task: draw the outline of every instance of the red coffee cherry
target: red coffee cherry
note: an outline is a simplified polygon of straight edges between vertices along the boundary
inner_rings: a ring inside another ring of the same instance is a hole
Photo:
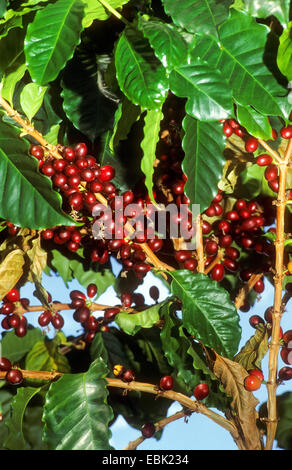
[[[284,363],[289,364],[287,365],[292,365],[292,349],[285,347],[283,347],[280,352],[280,355]]]
[[[246,142],[245,145],[245,150],[250,153],[252,153],[256,151],[258,147],[259,144],[257,139],[253,137],[249,137]]]
[[[52,318],[51,320],[51,324],[57,329],[61,329],[64,325],[64,320],[62,316],[58,313],[55,313]]]
[[[218,263],[213,267],[213,268],[211,272],[211,278],[215,281],[219,282],[223,280],[225,273],[224,267],[222,264]]]
[[[272,181],[276,179],[278,175],[278,170],[276,165],[272,164],[271,164],[269,165],[268,165],[265,171],[265,177],[267,181]]]
[[[273,160],[273,159],[270,155],[266,154],[261,154],[263,155],[259,155],[256,160],[257,165],[262,166],[266,166],[272,164]]]
[[[284,366],[286,367],[281,368],[278,373],[279,380],[283,381],[290,380],[292,379],[292,368],[290,367]]]
[[[173,378],[170,376],[165,376],[161,378],[160,383],[160,389],[167,391],[172,389],[174,384]]]
[[[249,375],[245,378],[244,383],[244,388],[248,391],[255,391],[259,389],[261,385],[261,379],[254,375]]]
[[[19,289],[13,288],[7,293],[5,297],[8,301],[13,302],[19,301],[20,299],[20,294],[18,290]]]
[[[0,357],[0,371],[8,371],[12,368],[12,364],[11,364],[10,360],[4,357]]]
[[[92,298],[96,296],[98,288],[97,290],[97,288],[96,284],[92,283],[90,283],[87,287],[87,296],[90,298]]]
[[[155,425],[152,423],[147,423],[142,426],[141,431],[144,438],[150,438],[155,434],[156,430]]]
[[[41,327],[45,327],[46,326],[51,322],[52,316],[51,312],[48,310],[40,314],[40,316],[38,318],[38,322]]]
[[[10,384],[15,385],[20,385],[23,381],[23,376],[22,372],[18,369],[10,369],[7,373],[5,377],[6,381]]]
[[[124,371],[123,372],[121,378],[123,381],[129,383],[135,380],[135,376],[133,371],[129,369]]]
[[[263,318],[258,315],[253,315],[249,318],[249,322],[252,327],[256,329],[259,324],[265,324],[265,322]]]
[[[288,139],[292,138],[292,125],[289,125],[285,127],[282,127],[280,131],[282,138],[287,139]]]
[[[264,376],[261,370],[259,369],[253,369],[249,371],[249,374],[255,376],[260,380],[262,381],[264,380]]]
[[[207,383],[202,382],[196,386],[193,392],[194,396],[195,396],[196,400],[202,400],[208,396],[209,394],[209,387]]]

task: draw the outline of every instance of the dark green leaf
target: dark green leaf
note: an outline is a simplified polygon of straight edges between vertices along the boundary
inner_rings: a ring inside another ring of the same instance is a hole
[[[288,29],[284,30],[280,38],[280,44],[278,49],[277,60],[277,64],[284,77],[285,75],[290,82],[292,79],[292,21],[288,25]]]
[[[183,37],[173,25],[171,24],[164,23],[155,19],[147,21],[141,16],[139,19],[139,27],[143,34],[149,41],[157,57],[162,63],[168,71],[186,61],[188,50],[187,44]]]
[[[30,401],[34,396],[40,392],[41,388],[29,387],[22,387],[17,390],[17,393],[13,400],[11,404],[12,414],[10,418],[6,422],[9,430],[9,434],[7,438],[4,443],[4,447],[8,448],[10,450],[27,450],[29,445],[25,442],[25,438],[23,434],[23,424],[24,414],[27,407]]]
[[[187,196],[190,200],[192,204],[200,204],[200,212],[202,212],[208,207],[218,191],[218,183],[222,176],[223,168],[226,161],[223,152],[225,145],[225,138],[222,129],[222,125],[218,122],[202,122],[187,115],[183,121],[183,128],[185,133],[183,139],[182,144],[185,155],[182,165],[184,172],[188,178],[184,189]]]
[[[260,113],[271,116],[287,115],[287,99],[283,97],[286,93],[263,62],[263,58],[267,37],[269,30],[265,25],[259,24],[251,17],[245,13],[233,10],[228,18],[219,28],[220,45],[211,37],[203,36],[197,41],[196,45],[191,54],[192,58],[200,57],[214,67],[220,70],[223,76],[227,79],[234,98],[238,103],[244,106],[249,106],[252,102],[252,106]]]
[[[254,137],[263,139],[264,140],[268,140],[272,138],[272,128],[269,121],[267,116],[260,114],[251,107],[245,107],[238,105],[237,108],[237,118],[239,123],[246,129],[248,133]]]
[[[218,25],[224,21],[228,14],[228,8],[232,1],[204,0],[163,0],[164,7],[167,14],[172,17],[174,23],[192,33],[201,33],[217,37],[218,33]]]
[[[269,17],[273,15],[285,26],[287,25],[289,20],[289,16],[290,0],[266,0],[263,2],[260,0],[243,0],[243,5],[245,10],[251,15],[255,17],[261,18],[265,18]]]
[[[228,357],[232,357],[236,353],[241,336],[241,328],[239,324],[239,316],[235,307],[230,298],[229,293],[222,288],[216,281],[212,281],[209,277],[203,274],[194,274],[186,270],[178,270],[170,272],[173,279],[171,286],[172,293],[182,301],[183,323],[188,332],[203,343],[207,347],[213,348],[219,353]]]
[[[142,33],[137,33],[134,29],[126,28],[120,37],[115,50],[115,60],[117,79],[121,89],[126,96],[135,104],[140,106],[145,109],[159,109],[164,101],[168,90],[168,82],[164,68],[155,55],[149,44],[148,40],[143,37]]]
[[[37,12],[33,21],[28,27],[25,43],[25,53],[29,71],[33,80],[40,85],[44,85],[56,78],[67,62],[73,55],[75,48],[79,42],[82,29],[82,21],[84,5],[80,0],[58,0],[56,3],[47,5],[41,10]]]
[[[233,113],[231,91],[225,79],[219,69],[214,68],[200,58],[191,60],[191,64],[185,64],[174,68],[170,75],[170,88],[173,93],[180,97],[187,98],[186,108],[186,112],[195,118],[205,121],[214,121],[229,117]]]
[[[108,442],[111,436],[108,424],[112,418],[112,411],[107,402],[108,391],[105,378],[108,372],[107,368],[102,359],[96,359],[91,365],[87,372],[79,374],[67,374],[63,376],[56,382],[52,383],[46,397],[46,403],[44,409],[43,420],[45,424],[43,434],[43,439],[48,445],[49,449],[58,450],[107,450],[112,449]]]
[[[116,102],[107,98],[102,92],[99,85],[102,79],[101,72],[98,67],[97,59],[94,53],[78,47],[73,58],[67,65],[64,71],[61,84],[63,89],[61,95],[63,98],[63,108],[68,118],[76,128],[88,137],[93,141],[101,134],[112,127],[114,118],[114,113],[117,106]]]

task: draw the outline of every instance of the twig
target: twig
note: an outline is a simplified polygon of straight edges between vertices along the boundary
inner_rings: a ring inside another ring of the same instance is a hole
[[[266,450],[272,449],[277,427],[277,414],[276,399],[277,381],[278,355],[280,347],[279,339],[281,318],[283,313],[282,304],[282,286],[284,265],[283,261],[284,255],[285,229],[286,188],[286,182],[287,178],[288,166],[292,153],[292,139],[290,139],[287,146],[283,160],[279,166],[279,189],[276,203],[277,207],[276,218],[276,228],[275,253],[274,299],[273,310],[272,332],[270,342],[269,359],[269,376],[267,384],[268,395],[267,410],[268,408],[267,429]]]
[[[223,251],[219,251],[217,255],[210,265],[205,269],[204,273],[207,274],[211,271],[216,264],[221,261],[224,255]]]
[[[184,410],[182,410],[170,416],[159,421],[155,426],[155,432],[157,432],[163,429],[166,425],[179,419],[184,418],[190,414],[194,411],[190,411],[189,413]],[[136,439],[136,440],[132,441],[126,446],[124,450],[136,450],[136,448],[147,438],[144,438],[142,434],[141,436]]]
[[[201,217],[199,214],[196,220],[196,249],[198,265],[197,271],[200,273],[204,273],[204,264],[205,260],[204,259],[203,238],[202,229]]]
[[[104,0],[98,0],[104,7],[106,9],[112,13],[115,17],[122,21],[125,25],[130,26],[131,24],[116,10],[106,1]]]
[[[266,142],[259,138],[258,137],[258,141],[262,147],[264,147],[266,151],[270,153],[274,158],[277,163],[281,163],[282,161],[282,159],[277,152],[272,149]]]
[[[246,285],[243,286],[240,290],[234,302],[236,309],[240,309],[244,303],[248,294],[254,286],[258,280],[259,280],[263,277],[263,273],[259,273],[257,274],[253,274],[249,280]]]

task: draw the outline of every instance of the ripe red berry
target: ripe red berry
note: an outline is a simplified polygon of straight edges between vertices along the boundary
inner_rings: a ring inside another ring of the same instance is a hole
[[[193,272],[197,267],[198,263],[196,259],[192,258],[190,258],[184,261],[184,269],[187,269]]]
[[[20,295],[19,291],[15,288],[13,288],[7,293],[5,297],[8,301],[13,302],[19,301],[20,299]]]
[[[147,423],[142,426],[141,431],[144,438],[151,438],[155,433],[156,429],[154,424],[152,423]]]
[[[43,148],[39,145],[33,145],[30,147],[30,151],[31,155],[35,157],[40,160],[44,157],[44,152]]]
[[[246,142],[245,144],[245,148],[246,152],[252,153],[256,151],[258,147],[259,144],[257,139],[253,137],[249,137]]]
[[[264,380],[264,376],[261,370],[259,369],[253,369],[249,371],[249,374],[255,376],[261,380],[262,381]]]
[[[255,284],[253,288],[257,293],[261,293],[263,292],[265,288],[264,282],[261,278],[260,280],[258,280]]]
[[[277,179],[278,174],[278,170],[276,165],[272,164],[268,165],[265,171],[265,177],[267,181],[272,181],[276,179]]]
[[[124,381],[129,383],[135,380],[135,376],[133,371],[129,369],[124,371],[123,372],[121,378]]]
[[[233,133],[233,129],[232,126],[229,125],[228,121],[225,121],[223,125],[223,131],[226,137],[230,137]]]
[[[202,382],[196,386],[193,392],[194,396],[195,396],[196,400],[202,400],[208,396],[209,394],[209,387],[207,383]]]
[[[255,391],[259,389],[261,385],[261,381],[257,376],[253,375],[249,375],[245,378],[244,382],[244,386],[247,391]]]
[[[292,138],[292,125],[288,125],[288,126],[281,128],[280,132],[282,137],[282,138],[287,139],[288,139]]]
[[[211,278],[215,281],[219,282],[223,280],[225,273],[224,267],[222,264],[218,263],[213,267],[213,268],[211,272]]]
[[[278,373],[279,380],[283,381],[290,380],[292,379],[292,368],[290,367],[284,366],[286,367],[281,368]]]
[[[252,327],[256,329],[259,324],[265,324],[265,322],[263,318],[258,315],[253,315],[249,318],[249,322]]]
[[[160,389],[167,391],[172,389],[174,384],[173,378],[170,376],[165,376],[161,378],[160,383]]]
[[[52,318],[51,321],[52,325],[57,329],[61,329],[62,328],[64,324],[64,320],[62,316],[59,313],[55,313]]]
[[[78,158],[82,158],[86,156],[87,154],[87,147],[85,143],[78,143],[75,147],[75,153],[77,157]]]
[[[69,147],[65,147],[63,151],[63,156],[65,160],[71,162],[75,160],[76,159],[76,155],[73,148]]]
[[[113,179],[115,175],[115,169],[110,165],[105,165],[100,168],[100,174],[99,179],[101,182],[105,182],[109,181]]]
[[[270,155],[266,154],[261,154],[263,155],[259,155],[256,160],[257,165],[262,166],[266,166],[272,164],[273,160],[273,159]]]
[[[90,283],[87,287],[87,296],[91,298],[95,297],[97,293],[97,288],[96,284],[92,283]]]
[[[4,357],[0,357],[0,371],[7,371],[11,369],[12,368],[12,364],[11,364],[10,360]]]
[[[292,365],[292,349],[285,347],[283,347],[280,352],[280,355],[284,363],[289,364],[287,365]]]
[[[46,326],[51,322],[52,316],[51,312],[48,310],[41,313],[38,318],[38,322],[41,327],[45,327]]]
[[[23,380],[23,376],[22,372],[18,369],[10,369],[7,373],[5,377],[7,382],[10,384],[15,385],[19,385],[21,384]]]

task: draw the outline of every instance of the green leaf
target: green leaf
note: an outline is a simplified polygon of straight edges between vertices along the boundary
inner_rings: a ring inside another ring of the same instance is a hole
[[[57,145],[59,142],[58,136],[59,134],[60,128],[60,124],[54,124],[56,125],[52,125],[49,131],[44,137],[46,140],[48,142],[53,145]]]
[[[28,83],[23,89],[20,95],[20,102],[22,109],[29,120],[31,121],[41,106],[44,98],[44,94],[46,93],[47,87],[40,86],[35,83]]]
[[[77,48],[73,58],[67,65],[64,71],[61,82],[62,90],[61,95],[63,99],[63,108],[68,118],[78,130],[84,134],[92,141],[93,141],[101,134],[112,127],[116,108],[116,102],[107,98],[100,89],[99,84],[102,79],[101,71],[98,66],[96,55],[93,52]]]
[[[25,31],[21,28],[15,28],[10,31],[8,35],[0,41],[0,75],[12,68],[15,64],[19,63],[19,61],[23,53],[24,41]]]
[[[139,105],[145,109],[159,109],[164,101],[168,90],[168,82],[164,68],[155,56],[149,44],[148,40],[144,38],[142,34],[130,28],[126,28],[120,37],[115,50],[115,58],[116,74],[118,82],[122,91],[134,104]]]
[[[135,105],[124,96],[122,101],[119,105],[117,109],[115,114],[113,131],[109,143],[109,150],[114,153],[114,150],[118,145],[121,140],[126,140],[131,129],[134,123],[140,118],[141,112],[141,108]]]
[[[288,25],[289,17],[290,0],[266,0],[263,2],[260,0],[243,0],[244,10],[254,17],[261,18],[266,18],[271,16],[275,16],[280,22],[284,26]]]
[[[9,434],[7,438],[4,443],[4,447],[8,448],[10,450],[28,450],[28,445],[23,434],[23,424],[24,414],[27,407],[30,401],[34,396],[40,392],[41,388],[29,387],[22,387],[17,390],[17,393],[13,400],[11,404],[12,414],[10,418],[6,422],[9,429]]]
[[[285,29],[280,37],[280,44],[278,49],[277,60],[277,64],[282,74],[286,76],[290,82],[292,79],[292,22],[290,22],[287,29]]]
[[[66,356],[62,355],[59,349],[61,343],[60,332],[52,340],[45,338],[35,343],[34,345],[27,355],[25,361],[25,368],[29,370],[47,371],[51,371],[56,370],[63,373],[70,373],[70,366],[68,360]]]
[[[149,40],[150,44],[153,49],[155,54],[168,71],[186,61],[188,52],[187,44],[183,37],[173,25],[169,24],[153,19],[146,21],[143,17],[139,17],[139,28],[145,37]]]
[[[84,5],[80,0],[58,0],[56,3],[47,5],[35,15],[33,22],[29,24],[27,31],[25,43],[25,53],[29,71],[32,78],[38,85],[45,85],[56,78],[67,62],[73,55],[75,48],[79,42],[82,29],[82,21]]]
[[[6,0],[0,0],[0,18],[3,17],[6,12]]]
[[[85,5],[84,16],[82,21],[83,27],[87,28],[91,25],[94,20],[107,20],[111,15],[105,7],[101,3],[96,0],[82,0]],[[108,3],[113,9],[118,9],[128,2],[130,0],[109,0]]]
[[[173,280],[171,284],[171,292],[182,301],[182,318],[184,326],[191,335],[208,347],[213,348],[219,353],[227,357],[231,357],[236,353],[241,336],[241,328],[239,324],[239,316],[235,307],[230,298],[229,293],[219,285],[216,281],[212,281],[209,277],[203,274],[193,274],[186,270],[177,270],[170,273]]]
[[[8,358],[12,363],[20,361],[33,347],[36,342],[41,340],[42,336],[42,331],[38,328],[34,328],[32,329],[28,329],[27,334],[22,338],[16,336],[14,331],[11,331],[5,334],[0,344],[3,356]]]
[[[292,450],[292,393],[288,391],[277,397],[277,407],[279,419],[279,422],[277,427],[276,438],[278,442],[278,446],[283,449],[288,450]]]
[[[145,117],[144,124],[144,137],[141,143],[141,147],[143,151],[143,156],[141,162],[141,168],[145,176],[145,185],[148,191],[149,196],[153,201],[153,185],[154,163],[156,156],[156,149],[158,141],[159,141],[160,127],[161,120],[163,119],[163,114],[161,109],[159,110],[148,110]]]
[[[192,204],[200,204],[200,212],[202,212],[208,207],[218,191],[218,183],[222,176],[224,165],[226,161],[223,152],[226,140],[222,131],[222,125],[218,122],[203,122],[188,115],[183,119],[183,128],[185,133],[182,141],[182,145],[185,155],[182,165],[183,171],[188,177],[184,190]]]
[[[170,75],[170,88],[173,93],[182,98],[187,98],[186,108],[186,112],[192,116],[203,121],[215,121],[229,117],[233,112],[231,91],[225,79],[221,73],[219,68],[215,69],[206,62],[198,58],[192,60],[191,64],[185,64],[174,68]]]
[[[126,333],[130,335],[134,335],[142,328],[151,328],[154,324],[158,322],[160,318],[159,313],[162,304],[156,304],[140,312],[133,313],[122,312],[115,316],[115,321],[120,328]]]
[[[21,80],[25,73],[27,68],[25,64],[21,63],[20,66],[17,62],[12,68],[7,71],[6,72],[2,80],[3,86],[2,90],[1,91],[1,96],[5,99],[12,105],[13,105],[13,96],[16,84]]]
[[[192,33],[200,33],[217,37],[218,33],[218,25],[224,21],[228,14],[228,8],[231,2],[231,1],[203,0],[163,0],[163,5],[167,14],[172,17],[174,24],[183,28]]]
[[[43,420],[45,424],[43,434],[43,439],[48,445],[49,449],[56,450],[109,450],[113,448],[108,444],[111,434],[108,425],[113,415],[111,408],[107,405],[107,395],[108,397],[107,384],[105,378],[108,372],[103,360],[99,357],[91,365],[87,372],[79,374],[68,374],[63,376],[56,382],[51,385],[46,397],[46,403],[44,409]]]
[[[40,229],[50,227],[57,225],[76,225],[75,221],[61,210],[61,196],[52,189],[52,184],[50,179],[39,173],[36,159],[28,155],[29,150],[29,146],[27,142],[19,139],[19,130],[1,121],[0,122],[0,172],[2,176],[0,183],[1,204],[0,205],[0,217],[13,223],[19,226],[34,229]]]
[[[227,79],[234,98],[237,102],[243,106],[249,106],[252,102],[252,106],[260,113],[271,116],[287,116],[287,110],[286,110],[287,98],[282,98],[287,92],[282,88],[264,63],[263,59],[267,37],[269,30],[265,25],[258,24],[255,19],[244,13],[234,10],[232,10],[229,17],[219,28],[220,45],[211,37],[203,36],[199,38],[191,54],[191,64],[193,59],[199,57],[221,71],[222,75]]]
[[[272,139],[272,128],[269,121],[268,117],[261,114],[254,110],[251,106],[245,107],[238,105],[237,108],[237,117],[238,121],[247,131],[250,134],[254,137],[259,138],[266,140]]]
[[[2,416],[2,420],[0,422],[0,450],[4,450],[4,448],[3,444],[7,438],[8,434],[8,429],[6,425],[6,421],[10,418],[11,403],[14,397],[13,391],[8,389],[8,387],[2,388],[1,386],[2,384],[6,385],[5,381],[3,380],[1,381],[0,382],[0,412]]]

